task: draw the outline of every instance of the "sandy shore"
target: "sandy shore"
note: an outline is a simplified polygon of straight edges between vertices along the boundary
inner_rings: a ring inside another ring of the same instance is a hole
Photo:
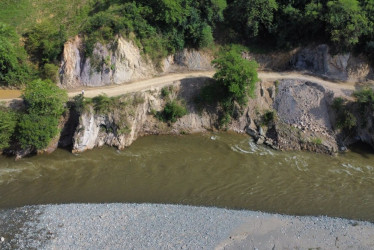
[[[287,216],[248,211],[238,211],[222,209],[171,205],[129,204],[73,204],[71,205],[57,205],[37,206],[6,210],[0,210],[0,249],[26,248],[49,249],[374,249],[374,224],[367,222],[354,221],[335,218],[321,217],[309,217]]]

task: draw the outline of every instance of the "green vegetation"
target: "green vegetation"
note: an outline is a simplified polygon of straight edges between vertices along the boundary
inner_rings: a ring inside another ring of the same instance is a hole
[[[341,129],[345,129],[350,130],[357,126],[357,120],[355,116],[350,112],[345,100],[343,98],[339,97],[334,99],[333,104],[332,106],[336,113],[336,128]]]
[[[13,28],[0,22],[0,85],[21,85],[26,83],[31,77],[31,71],[27,62],[27,56],[24,48],[20,46],[19,40],[18,36]]]
[[[116,45],[115,40],[117,34],[133,41],[140,47],[141,51],[157,64],[165,56],[181,49],[211,47],[216,42],[225,44],[238,43],[265,51],[272,49],[286,49],[312,43],[329,43],[335,52],[353,51],[366,54],[374,63],[374,0],[311,0],[295,1],[273,0],[125,0],[68,0],[64,1],[54,0],[42,0],[38,1],[26,0],[2,0],[0,6],[0,84],[18,86],[37,78],[56,80],[57,66],[60,60],[64,43],[70,38],[80,34],[84,39],[86,54],[91,56],[96,43],[111,44],[113,49]],[[109,69],[114,66],[106,63]],[[36,70],[37,76],[31,73]],[[103,63],[100,58],[99,64]],[[28,58],[32,63],[31,67]]]
[[[6,108],[1,108],[0,111],[0,149],[3,149],[9,147],[9,143],[14,132],[17,122],[17,117],[15,113],[10,110],[4,109]]]
[[[179,102],[178,102],[175,100],[171,101],[168,101],[165,106],[162,112],[156,113],[156,117],[160,120],[165,122],[169,122],[173,123],[177,121],[177,119],[178,119],[186,115],[187,114],[187,110],[185,106]]]
[[[24,101],[26,105],[26,113],[21,115],[19,122],[17,125],[16,134],[18,141],[23,149],[31,148],[38,149],[44,149],[58,133],[58,125],[60,117],[65,110],[65,104],[68,99],[66,91],[60,89],[50,81],[36,80],[28,84],[23,96]]]
[[[274,110],[267,110],[264,114],[262,118],[262,125],[266,125],[267,126],[271,125],[274,121],[276,117],[276,114]]]
[[[217,71],[213,78],[216,82],[212,83],[216,86],[207,86],[202,91],[202,99],[212,101],[217,98],[219,98],[219,102],[223,109],[223,114],[221,117],[221,125],[228,124],[233,116],[236,109],[236,103],[240,106],[245,104],[248,100],[248,96],[253,97],[255,93],[256,83],[259,79],[257,73],[257,63],[254,61],[250,61],[243,59],[241,55],[242,51],[240,47],[235,46],[231,46],[221,50],[217,58],[212,62],[217,69]]]
[[[23,96],[26,107],[25,111],[21,111],[17,114],[10,110],[4,108],[0,109],[0,149],[5,149],[9,147],[11,142],[19,146],[23,149],[35,149],[37,150],[46,148],[50,142],[58,133],[58,126],[60,117],[65,110],[65,104],[67,101],[67,95],[66,91],[60,89],[50,81],[35,80],[28,84]]]
[[[322,145],[323,142],[321,138],[311,138],[311,143],[312,143],[316,145]]]

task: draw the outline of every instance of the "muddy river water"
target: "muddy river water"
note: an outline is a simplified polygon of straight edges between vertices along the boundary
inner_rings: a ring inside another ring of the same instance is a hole
[[[350,152],[333,157],[325,155],[303,152],[282,152],[255,145],[249,137],[242,135],[224,133],[182,136],[151,136],[139,139],[128,149],[121,151],[111,148],[97,149],[76,155],[64,150],[59,150],[51,155],[44,155],[25,159],[15,162],[13,158],[0,158],[0,209],[35,204],[120,202],[151,203],[166,203],[224,207],[238,209],[246,209],[297,215],[325,215],[374,221],[374,153],[367,149],[355,148]]]

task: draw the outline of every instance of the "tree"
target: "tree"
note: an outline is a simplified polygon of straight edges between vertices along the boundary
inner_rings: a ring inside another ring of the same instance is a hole
[[[247,60],[242,57],[240,49],[232,46],[228,49],[223,49],[220,53],[217,59],[212,62],[217,70],[213,78],[214,78],[219,86],[224,89],[225,97],[225,102],[231,104],[235,101],[242,105],[246,102],[248,96],[254,97],[255,93],[255,84],[259,81],[257,71],[258,66],[256,62]]]
[[[3,149],[9,147],[9,143],[12,135],[13,135],[15,128],[17,122],[16,115],[14,112],[2,109],[0,109],[0,149]]]
[[[26,53],[24,49],[19,45],[19,39],[14,29],[0,22],[0,83],[8,85],[21,85],[25,83],[30,77],[30,70],[27,64],[26,59]]]
[[[27,107],[28,113],[34,113],[39,115],[54,116],[56,117],[61,115],[65,110],[64,106],[68,99],[66,91],[60,89],[49,80],[43,81],[39,79],[29,83],[24,93],[23,97]]]
[[[17,137],[20,144],[23,149],[31,148],[39,150],[47,147],[51,141],[53,137],[57,135],[58,131],[58,118],[51,116],[43,116],[33,113],[27,114],[22,115],[18,124],[17,131]]]
[[[327,30],[330,35],[331,40],[339,50],[348,50],[352,49],[354,45],[358,44],[360,36],[366,32],[367,32],[367,19],[359,4],[358,0],[336,0],[327,2],[328,12],[326,18],[327,26]]]
[[[278,3],[274,0],[234,0],[228,7],[228,21],[236,30],[240,35],[242,31],[248,37],[257,37],[260,32],[266,31],[270,31],[273,25],[273,21],[274,15],[278,8]]]
[[[23,149],[31,148],[32,149],[42,149],[48,146],[53,137],[55,137],[58,133],[58,127],[59,119],[65,109],[65,104],[67,100],[67,95],[66,91],[60,89],[50,81],[35,80],[28,85],[23,96],[27,109],[26,113],[22,115],[17,126],[17,139]]]

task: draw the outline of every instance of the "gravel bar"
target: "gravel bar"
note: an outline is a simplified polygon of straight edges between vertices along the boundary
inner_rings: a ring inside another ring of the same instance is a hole
[[[173,249],[374,249],[374,224],[369,222],[355,221],[337,218],[289,216],[248,211],[241,211],[213,208],[171,205],[147,204],[72,204],[68,205],[52,205],[34,206],[5,210],[0,210],[0,249]]]

